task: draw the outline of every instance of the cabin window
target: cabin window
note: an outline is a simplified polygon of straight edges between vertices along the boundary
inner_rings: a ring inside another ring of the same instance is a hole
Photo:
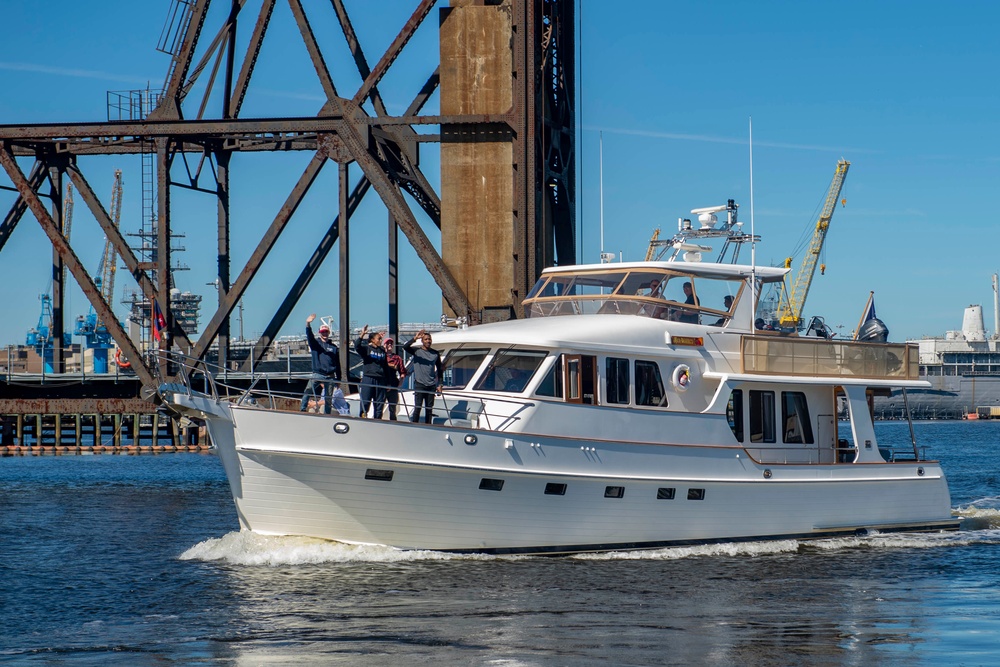
[[[736,389],[731,392],[726,409],[727,420],[732,431],[737,441],[742,442],[744,438],[743,399],[743,391],[740,389]]]
[[[606,404],[629,404],[630,400],[629,392],[630,386],[629,361],[625,359],[608,357],[606,361]]]
[[[662,487],[657,489],[657,500],[673,500],[675,497],[675,488],[671,487]]]
[[[544,351],[504,350],[496,354],[489,368],[476,385],[476,390],[518,393],[523,392],[532,376],[548,354]]]
[[[502,479],[482,478],[479,486],[479,490],[501,491],[505,481]]]
[[[544,493],[547,495],[565,495],[567,487],[567,485],[563,483],[547,483],[545,487]]]
[[[668,404],[658,364],[651,361],[635,361],[636,405],[643,406],[664,407]]]
[[[540,396],[559,398],[563,398],[563,357],[560,355],[555,359],[550,368],[541,381],[535,393]]]
[[[463,388],[467,386],[487,355],[490,350],[482,349],[457,349],[448,353],[444,363],[444,373],[443,384],[448,387]]]
[[[756,443],[776,443],[775,407],[775,395],[773,391],[763,391],[751,390],[749,394],[750,402],[750,441]]]
[[[623,486],[607,486],[604,493],[605,498],[623,498],[625,490]]]
[[[814,444],[813,435],[805,393],[799,392],[782,392],[782,421],[784,433],[783,439],[784,443]]]
[[[394,474],[394,470],[370,469],[366,469],[365,480],[384,481],[392,481]]]
[[[564,385],[566,389],[565,401],[573,403],[595,404],[595,392],[597,376],[596,356],[570,355],[564,355]]]
[[[704,488],[689,488],[687,492],[687,499],[700,501],[705,499],[705,493],[706,493]]]

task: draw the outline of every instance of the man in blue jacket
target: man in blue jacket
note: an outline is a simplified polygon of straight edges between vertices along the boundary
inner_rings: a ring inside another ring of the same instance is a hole
[[[316,318],[316,314],[311,314],[306,320],[306,333],[312,360],[312,375],[302,396],[300,411],[306,412],[310,396],[315,396],[317,392],[322,392],[324,399],[324,414],[331,414],[331,403],[334,389],[341,379],[341,370],[338,347],[330,340],[330,327],[323,323],[319,329],[319,339],[313,333],[311,324]]]

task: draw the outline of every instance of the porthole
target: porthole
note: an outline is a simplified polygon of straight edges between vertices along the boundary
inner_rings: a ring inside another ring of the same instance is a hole
[[[337,433],[340,434],[346,434],[350,429],[349,425],[344,422],[338,422],[334,424],[333,430]]]
[[[501,491],[504,484],[504,480],[500,479],[482,478],[479,486],[479,490]]]

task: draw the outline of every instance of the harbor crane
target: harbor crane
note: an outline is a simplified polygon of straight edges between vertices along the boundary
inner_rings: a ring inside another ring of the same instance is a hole
[[[849,161],[841,159],[838,163],[821,212],[815,227],[811,242],[790,290],[786,286],[778,305],[777,314],[778,325],[781,329],[798,330],[803,327],[802,311],[815,271],[818,260],[850,165]],[[784,264],[790,268],[792,259],[788,258]]]

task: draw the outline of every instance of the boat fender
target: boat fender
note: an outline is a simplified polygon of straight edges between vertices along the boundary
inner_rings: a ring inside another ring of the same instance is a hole
[[[688,391],[693,381],[690,367],[684,364],[679,364],[674,370],[671,377],[672,384],[676,391],[681,392]]]
[[[121,348],[118,348],[115,355],[115,362],[119,368],[126,369],[131,367],[130,362],[122,359],[122,355]]]

